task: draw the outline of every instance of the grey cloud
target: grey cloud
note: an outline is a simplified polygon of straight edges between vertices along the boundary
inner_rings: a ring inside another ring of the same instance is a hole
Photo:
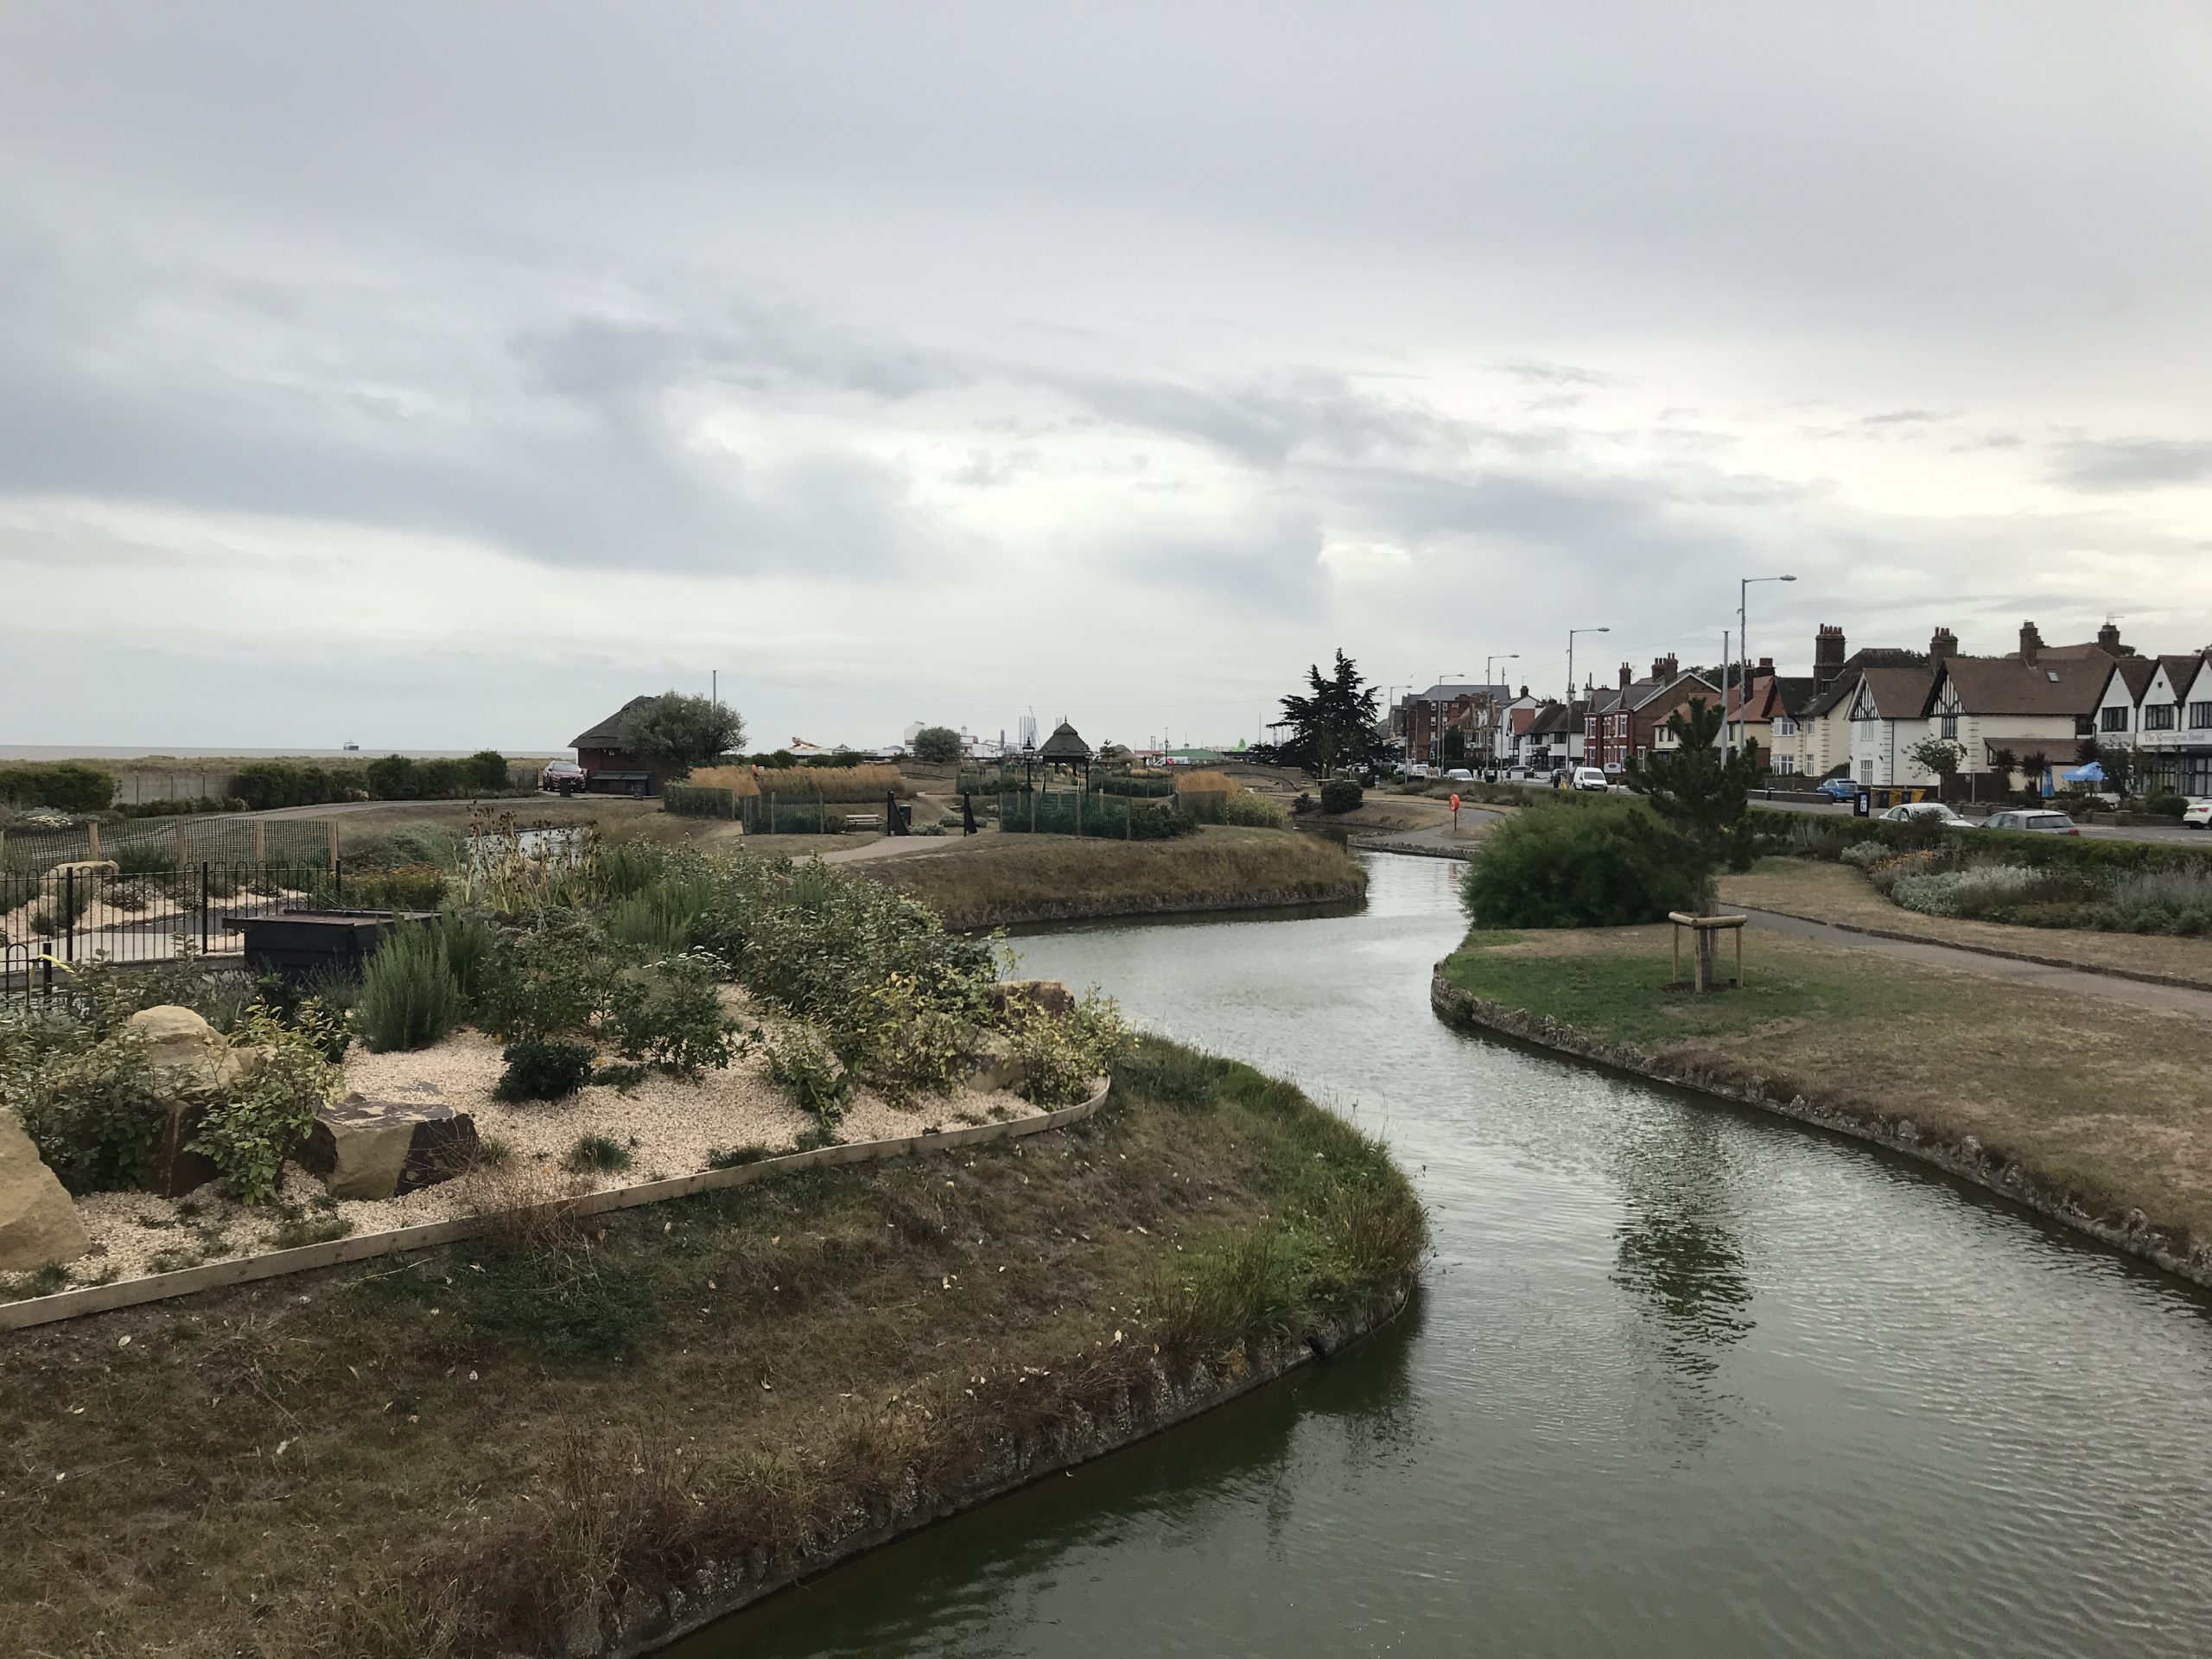
[[[2127,492],[2212,481],[2212,441],[2137,437],[2072,440],[2058,446],[2050,456],[2047,471],[2054,481],[2070,488],[2092,493]]]

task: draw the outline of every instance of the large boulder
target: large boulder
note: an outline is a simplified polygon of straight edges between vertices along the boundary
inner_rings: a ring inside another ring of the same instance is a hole
[[[331,1196],[343,1199],[384,1199],[448,1179],[460,1172],[475,1154],[480,1142],[473,1118],[442,1101],[411,1103],[369,1101],[356,1094],[320,1110],[300,1160],[308,1170],[321,1176]]]
[[[266,1046],[230,1043],[194,1010],[177,1005],[159,1005],[130,1015],[127,1026],[146,1040],[149,1060],[168,1087],[163,1120],[155,1139],[148,1187],[164,1197],[181,1197],[214,1179],[219,1172],[212,1160],[188,1147],[199,1133],[212,1096],[256,1077],[265,1066],[271,1052]]]
[[[1004,1035],[994,1033],[985,1035],[971,1061],[967,1087],[983,1092],[1017,1091],[1027,1077],[1025,1065],[1012,1052],[1012,1045]]]
[[[0,1109],[0,1272],[23,1272],[84,1256],[92,1244],[67,1192],[42,1160],[12,1113]]]

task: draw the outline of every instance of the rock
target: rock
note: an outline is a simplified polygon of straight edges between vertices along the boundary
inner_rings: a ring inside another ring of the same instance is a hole
[[[188,1147],[203,1127],[208,1104],[205,1097],[172,1097],[164,1103],[162,1121],[156,1134],[145,1185],[148,1190],[167,1198],[180,1198],[216,1179],[221,1172],[209,1158]]]
[[[266,1065],[271,1051],[259,1046],[232,1046],[195,1011],[173,1004],[146,1008],[130,1016],[127,1025],[147,1040],[150,1062],[186,1090],[222,1090],[251,1079]]]
[[[0,1272],[22,1272],[82,1257],[92,1249],[92,1243],[65,1188],[42,1160],[12,1113],[0,1109]]]
[[[1055,1016],[1066,1015],[1076,1007],[1076,998],[1064,982],[1052,980],[1030,980],[997,982],[988,992],[995,1012],[1004,1013],[1022,1004],[1037,1007]]]
[[[1026,1079],[1026,1067],[1014,1053],[1008,1038],[994,1033],[985,1037],[972,1063],[967,1086],[982,1092],[1016,1091]]]
[[[351,1094],[345,1100],[321,1109],[300,1159],[303,1166],[323,1178],[333,1198],[374,1200],[392,1198],[451,1178],[474,1156],[479,1143],[473,1117],[442,1102],[400,1103],[367,1100]]]

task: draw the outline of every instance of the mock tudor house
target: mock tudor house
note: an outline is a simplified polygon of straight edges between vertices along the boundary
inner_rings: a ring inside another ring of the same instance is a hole
[[[1695,696],[1717,706],[1720,699],[1718,689],[1698,675],[1681,670],[1676,657],[1671,654],[1654,660],[1649,676],[1634,680],[1627,663],[1620,665],[1618,687],[1594,695],[1584,722],[1585,765],[1624,768],[1631,760],[1674,747],[1674,739],[1665,728],[1668,718]]]
[[[1746,685],[1732,684],[1728,690],[1726,717],[1719,741],[1755,742],[1773,772],[1789,776],[1798,772],[1797,717],[1815,696],[1816,682],[1813,677],[1785,677],[1778,675],[1771,658],[1763,658],[1750,673]]]
[[[1857,776],[1852,763],[1852,707],[1863,672],[1869,668],[1926,668],[1926,658],[1897,648],[1870,648],[1847,654],[1846,637],[1841,628],[1822,624],[1815,635],[1811,694],[1785,721],[1778,718],[1772,730],[1772,766],[1815,780],[1840,772]]]
[[[1952,740],[1962,747],[1961,773],[1970,780],[1995,776],[2001,789],[2011,787],[2010,770],[2035,772],[2023,764],[2039,753],[2050,766],[2070,765],[2082,739],[2096,735],[2113,669],[2131,655],[2120,643],[2118,629],[2108,622],[2091,645],[2045,646],[2034,622],[2022,624],[2019,651],[2002,657],[1959,656],[1948,629],[1939,629],[1930,645],[1934,670],[1925,696],[1926,734]],[[2147,688],[2149,675],[2131,668],[2120,683],[2137,676]],[[2008,770],[1997,757],[2008,754],[2015,765]]]
[[[1927,702],[1932,677],[1928,668],[1872,664],[1860,669],[1848,703],[1850,776],[1859,783],[1879,785],[1931,785],[1936,776],[1911,759],[1910,749],[1928,735]]]
[[[1516,732],[1513,756],[1516,765],[1536,772],[1549,772],[1582,763],[1586,705],[1579,700],[1571,706],[1552,700],[1541,702],[1530,712],[1526,728]]]
[[[2190,655],[2120,658],[2110,666],[2095,714],[2095,736],[2101,747],[2131,749],[2139,775],[2134,785],[2139,794],[2177,792],[2193,798],[2212,797],[2212,649]]]

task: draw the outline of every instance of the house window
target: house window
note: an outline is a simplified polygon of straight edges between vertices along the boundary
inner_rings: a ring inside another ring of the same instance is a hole
[[[1774,734],[1777,736],[1789,736],[1795,735],[1797,730],[1796,722],[1792,719],[1785,716],[1777,718],[1773,726]]]
[[[2130,710],[2125,705],[2103,708],[2101,712],[2101,729],[2107,733],[2126,732],[2130,728]]]
[[[1945,715],[1940,717],[1941,737],[1947,741],[1956,741],[1958,734],[1958,717],[1955,715]]]
[[[2153,703],[2145,705],[2144,723],[2145,730],[2171,730],[2174,728],[2176,709],[2174,705],[2166,703]]]
[[[1796,770],[1796,756],[1793,753],[1781,753],[1776,759],[1776,770],[1778,775],[1793,775]]]
[[[2191,729],[2204,729],[2212,728],[2212,701],[2193,702],[2189,707],[2189,725]]]

